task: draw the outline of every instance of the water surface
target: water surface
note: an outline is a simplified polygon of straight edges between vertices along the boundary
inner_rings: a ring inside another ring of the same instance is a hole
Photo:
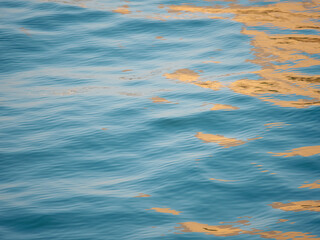
[[[194,1],[142,0],[132,1],[82,0],[0,0],[0,72],[1,76],[0,105],[1,166],[0,175],[0,235],[2,240],[37,239],[211,239],[242,240],[270,239],[285,240],[320,239],[320,129],[320,76],[319,1],[256,1],[252,0],[216,1]]]

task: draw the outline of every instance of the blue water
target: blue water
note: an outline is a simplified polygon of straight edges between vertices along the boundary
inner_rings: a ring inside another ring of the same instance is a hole
[[[123,1],[115,2],[104,0],[89,1],[19,0],[12,1],[0,0],[0,122],[0,164],[0,240],[69,239],[209,239],[252,240],[268,238],[275,239],[308,239],[299,237],[277,238],[242,233],[234,236],[217,236],[198,231],[179,231],[179,223],[192,222],[217,226],[224,222],[234,222],[245,216],[251,216],[249,226],[234,225],[244,230],[257,229],[264,231],[299,232],[310,233],[310,239],[320,239],[320,211],[286,211],[269,206],[275,202],[286,203],[320,199],[320,188],[298,188],[307,182],[312,183],[320,179],[319,154],[289,156],[276,156],[270,153],[283,153],[298,148],[320,145],[320,106],[316,104],[300,107],[288,107],[263,100],[257,96],[242,94],[225,86],[216,91],[164,76],[179,69],[189,69],[198,73],[201,81],[216,81],[227,84],[243,79],[259,80],[265,66],[253,61],[258,58],[253,36],[243,33],[244,28],[255,31],[270,31],[274,34],[301,34],[319,35],[319,28],[283,29],[276,26],[247,26],[243,22],[230,19],[210,19],[200,13],[190,16],[168,13],[161,5],[183,5],[178,1],[152,0]],[[205,142],[195,136],[199,132],[223,136],[244,141],[251,138],[262,137],[237,146],[225,147],[215,142]],[[293,56],[293,68],[281,72],[299,72],[307,76],[319,76],[319,65],[299,66]],[[289,92],[278,96],[280,100],[311,99],[320,100],[315,96]],[[276,4],[277,1],[261,2],[240,1],[241,6],[254,7]],[[217,3],[229,9],[229,2],[187,1],[198,6],[212,6]],[[237,106],[236,110],[210,110],[210,103]],[[150,208],[169,208],[181,213],[175,214],[158,211]],[[114,10],[126,4],[131,13],[123,14]],[[303,55],[319,60],[319,53],[306,51]],[[319,78],[311,85],[303,89],[319,89]],[[269,128],[265,124],[279,122],[285,124]],[[154,97],[164,98],[170,102],[155,102]],[[267,54],[259,60],[269,62]],[[137,197],[141,192],[149,197]],[[279,224],[278,219],[289,219]],[[291,55],[290,49],[283,49]],[[217,63],[203,63],[211,60]]]

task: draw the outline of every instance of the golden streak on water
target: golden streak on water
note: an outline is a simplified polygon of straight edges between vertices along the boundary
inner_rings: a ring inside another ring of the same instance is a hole
[[[167,73],[163,75],[165,77],[169,79],[182,81],[183,82],[190,83],[199,86],[203,88],[208,88],[214,90],[218,90],[223,87],[225,86],[220,83],[221,82],[215,81],[200,81],[198,80],[200,76],[199,75],[198,73],[192,70],[188,69],[179,69],[172,73]]]
[[[129,6],[128,5],[124,5],[122,6],[117,8],[117,9],[111,11],[113,12],[123,14],[129,14],[132,12],[129,10]]]
[[[307,200],[305,201],[292,202],[288,203],[275,202],[269,205],[273,207],[273,208],[280,209],[284,211],[292,211],[296,212],[301,211],[311,211],[320,212],[320,200]]]
[[[207,224],[203,224],[195,222],[182,222],[184,223],[179,223],[181,227],[175,227],[179,230],[183,232],[193,232],[204,233],[208,235],[223,236],[232,236],[239,235],[242,231],[242,229],[229,225],[211,226]]]
[[[184,222],[179,224],[180,226],[175,228],[183,233],[191,232],[202,233],[208,235],[212,235],[220,237],[222,236],[226,237],[227,236],[237,236],[241,234],[245,234],[254,235],[260,236],[261,238],[281,240],[307,240],[311,239],[316,240],[320,240],[316,235],[310,235],[310,233],[296,232],[298,231],[292,232],[272,231],[268,231],[256,229],[248,230],[244,230],[238,227],[234,227],[233,225],[211,225],[194,222]],[[248,226],[248,221],[244,220],[247,222],[241,222]],[[239,224],[239,221],[235,222]]]
[[[315,189],[320,188],[320,180],[318,180],[314,182],[309,184],[304,184],[298,188],[304,188]]]
[[[159,97],[155,96],[157,97],[152,97],[151,100],[155,103],[171,103],[171,102],[164,98]]]
[[[287,125],[291,125],[290,124],[286,124],[282,122],[278,122],[274,123],[268,123],[263,125],[267,127],[267,128],[280,127]]]
[[[211,142],[216,143],[224,147],[225,148],[227,148],[244,144],[246,143],[245,141],[234,139],[236,138],[228,138],[221,135],[207,134],[201,133],[203,132],[199,132],[194,136],[202,140],[207,143]]]
[[[138,193],[140,194],[134,197],[138,198],[147,197],[151,197],[151,195],[142,193]]]
[[[175,215],[179,215],[181,212],[182,211],[178,211],[168,208],[152,208],[150,209],[145,209],[148,210],[153,210],[157,212],[163,213],[167,213]]]
[[[212,111],[219,110],[236,110],[240,108],[234,106],[221,104],[215,104],[214,107],[213,107],[209,110],[214,110]]]
[[[287,219],[279,219],[277,223],[286,222],[290,220]]]
[[[168,73],[164,74],[165,77],[169,79],[177,80],[185,82],[194,82],[198,80],[199,76],[199,74],[192,70],[188,69],[180,69],[178,70],[177,70],[173,73]]]
[[[259,74],[262,80],[241,79],[234,82],[229,85],[230,89],[237,93],[257,97],[264,101],[272,103],[282,107],[306,108],[312,106],[320,106],[320,93],[319,89],[316,85],[320,83],[320,77],[297,72],[296,69],[316,66],[320,65],[320,60],[307,55],[320,53],[320,36],[309,34],[270,34],[261,30],[250,30],[243,28],[242,33],[253,38],[251,42],[256,59],[248,61],[261,65],[262,69],[252,73]],[[314,20],[320,17],[319,11],[320,7],[319,1],[310,1],[308,2],[287,2],[271,4],[263,6],[244,6],[232,4],[227,8],[223,8],[219,6],[200,6],[181,4],[183,5],[170,5],[166,6],[168,13],[180,15],[182,13],[196,13],[209,14],[202,17],[212,18],[212,15],[223,14],[234,14],[233,20],[244,24],[247,26],[264,26],[294,30],[315,29],[320,29],[319,24]],[[272,97],[272,96],[281,94],[306,97],[312,99],[283,100]],[[219,90],[223,85],[217,87],[218,83],[216,81],[214,87],[207,86],[215,90]],[[175,76],[166,75],[167,78],[174,78]],[[202,86],[192,81],[194,85]]]
[[[316,145],[318,146],[309,146],[297,148],[293,149],[283,153],[279,153],[267,152],[274,155],[275,156],[282,156],[287,157],[298,156],[308,157],[313,155],[320,154],[320,145]]]
[[[228,180],[220,179],[210,178],[210,180],[218,181],[225,182],[233,182],[237,180]]]
[[[249,141],[258,140],[256,139],[260,139],[263,137],[259,137],[247,139],[247,141],[237,140],[239,139],[225,137],[221,135],[207,134],[200,132],[198,132],[195,136],[206,143],[213,142],[211,143],[216,143],[224,147],[225,148],[227,148],[244,144],[248,142]]]

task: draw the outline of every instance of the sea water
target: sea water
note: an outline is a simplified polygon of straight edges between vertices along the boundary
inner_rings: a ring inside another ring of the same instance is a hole
[[[0,0],[0,137],[0,239],[7,240],[68,239],[72,240],[127,239],[224,239],[228,240],[287,239],[320,239],[320,76],[319,1],[256,1],[252,0],[216,1],[189,0],[185,1],[150,0],[111,1],[105,0]]]

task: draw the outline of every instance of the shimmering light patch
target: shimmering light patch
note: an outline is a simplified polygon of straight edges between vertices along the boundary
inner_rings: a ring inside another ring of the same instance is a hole
[[[284,211],[292,211],[296,212],[301,211],[313,211],[320,212],[320,200],[307,200],[305,201],[294,202],[286,203],[276,202],[272,204],[270,204],[273,208],[280,209]]]
[[[234,106],[221,104],[215,104],[214,107],[213,107],[209,110],[214,110],[212,111],[219,110],[236,110],[240,108]]]
[[[314,182],[309,184],[304,184],[298,188],[306,188],[315,189],[320,188],[320,180],[318,180]]]
[[[151,197],[151,195],[142,193],[139,193],[139,195],[135,196],[136,198],[147,197]]]
[[[171,102],[164,98],[159,97],[155,96],[157,97],[153,97],[151,98],[154,103],[171,103]]]
[[[255,37],[252,43],[257,58],[251,62],[261,65],[263,68],[255,73],[261,76],[262,80],[254,80],[244,79],[236,81],[228,86],[235,92],[251,96],[258,97],[262,100],[284,107],[305,108],[314,105],[320,105],[320,92],[316,85],[320,80],[318,76],[308,75],[292,71],[293,68],[298,69],[304,67],[316,66],[320,64],[319,60],[306,55],[305,53],[309,54],[318,53],[319,51],[317,42],[320,41],[319,36],[307,35],[297,35],[293,34],[287,35],[270,35],[263,31],[249,30],[243,30],[242,33]],[[312,99],[284,100],[275,98],[270,95],[278,95],[281,94],[307,97]]]
[[[245,231],[244,233],[252,235],[258,235],[262,238],[270,239],[283,240],[308,240],[306,239],[320,240],[316,235],[309,235],[310,233],[296,232],[292,232],[272,231],[265,231],[265,232],[261,230],[254,230],[250,231]]]
[[[216,143],[224,147],[224,148],[228,148],[234,146],[242,145],[242,144],[246,143],[245,141],[234,139],[236,138],[228,138],[221,135],[205,134],[201,132],[199,132],[194,136],[204,141],[205,142],[211,142]]]
[[[198,73],[192,70],[186,69],[180,69],[172,73],[167,73],[162,76],[164,76],[169,79],[182,81],[185,82],[193,84],[204,88],[208,88],[214,90],[218,90],[223,87],[226,87],[217,81],[198,81],[199,77],[200,77]]]
[[[293,94],[312,97],[319,97],[319,93],[315,90],[303,88],[288,82],[283,81],[269,80],[250,80],[242,79],[244,80],[239,80],[232,83],[229,87],[235,92],[251,96],[255,96],[267,94]]]
[[[124,14],[129,14],[132,12],[129,10],[129,6],[127,5],[123,5],[123,6],[116,8],[118,9],[112,10],[112,12]]]
[[[203,88],[208,88],[212,90],[216,90],[215,91],[220,89],[221,88],[225,86],[220,83],[221,82],[215,81],[197,81],[199,82],[195,82],[192,84],[199,86]]]
[[[277,223],[286,222],[290,220],[287,219],[279,219]]]
[[[267,128],[280,127],[287,125],[290,125],[282,122],[276,122],[274,123],[268,123],[263,125],[267,127]]]
[[[233,182],[237,180],[228,180],[220,179],[210,178],[210,180],[218,181],[225,182]]]
[[[261,238],[281,240],[308,240],[306,239],[320,240],[316,235],[310,235],[310,233],[296,232],[268,231],[259,230],[259,229],[246,230],[236,227],[232,225],[216,225],[212,226],[205,224],[194,222],[184,222],[179,224],[180,226],[175,228],[183,232],[189,232],[204,233],[208,235],[221,236],[237,236],[241,234],[245,234],[254,235],[260,236]],[[247,222],[244,223],[248,224]]]
[[[320,106],[320,101],[319,101],[316,99],[313,100],[303,99],[288,101],[281,100],[269,98],[264,97],[259,99],[273,103],[279,106],[284,107],[304,108],[307,108],[311,106]]]
[[[252,164],[260,170],[262,171],[260,172],[267,173],[271,172],[268,170],[263,170],[262,166],[263,168],[263,165],[259,164],[258,166],[258,163],[250,163]],[[269,173],[272,174],[277,174],[275,173]]]
[[[283,153],[278,153],[268,152],[276,156],[281,156],[288,157],[297,156],[297,155],[306,157],[318,154],[320,153],[320,145],[316,145],[318,146],[310,146],[298,148],[293,149]]]
[[[180,69],[172,73],[168,73],[164,74],[165,77],[169,79],[177,80],[185,82],[193,82],[198,80],[199,76],[199,74],[192,70],[186,69]]]
[[[320,39],[318,35],[294,33],[290,34],[271,34],[266,31],[258,30],[249,30],[245,28],[241,32],[253,38],[251,42],[256,58],[250,62],[261,65],[263,69],[253,72],[262,78],[262,80],[241,79],[231,83],[228,87],[235,92],[255,97],[267,102],[283,107],[306,108],[312,106],[320,106],[320,91],[317,85],[320,81],[319,76],[310,75],[298,72],[297,69],[301,68],[314,67],[320,65],[320,60],[312,55],[320,53],[320,49],[319,45]],[[207,18],[222,17],[216,15],[234,14],[233,20],[244,24],[248,26],[262,26],[277,28],[284,28],[293,30],[320,29],[319,24],[314,20],[319,18],[319,6],[318,1],[309,1],[308,3],[302,2],[285,2],[272,4],[261,6],[244,6],[233,4],[226,8],[219,6],[199,6],[183,4],[181,5],[170,5],[166,6],[169,13],[176,14],[186,13],[201,14]],[[298,96],[303,96],[305,99],[291,100],[284,100],[273,97],[280,94]],[[218,90],[221,86],[218,87],[214,86],[213,90]]]
[[[235,14],[233,20],[243,23],[249,26],[273,25],[273,26],[281,28],[288,28],[293,30],[310,29],[319,29],[317,22],[312,20],[318,17],[319,6],[317,1],[311,1],[307,4],[300,2],[296,2],[292,3],[288,2],[272,4],[263,6],[242,6],[234,4],[227,8],[222,8],[219,6],[214,7],[208,6],[200,6],[181,4],[183,5],[171,5],[167,6],[169,12],[188,12],[192,13],[217,14]]]
[[[153,210],[157,212],[164,213],[169,213],[174,215],[178,215],[182,212],[181,211],[177,211],[169,208],[152,208],[150,209],[146,209],[149,210]]]
[[[179,222],[180,226],[176,228],[183,232],[193,232],[204,233],[208,235],[223,236],[232,236],[239,235],[242,231],[240,228],[234,227],[231,225],[224,225],[212,226],[195,222],[182,222],[184,223],[180,223]]]

